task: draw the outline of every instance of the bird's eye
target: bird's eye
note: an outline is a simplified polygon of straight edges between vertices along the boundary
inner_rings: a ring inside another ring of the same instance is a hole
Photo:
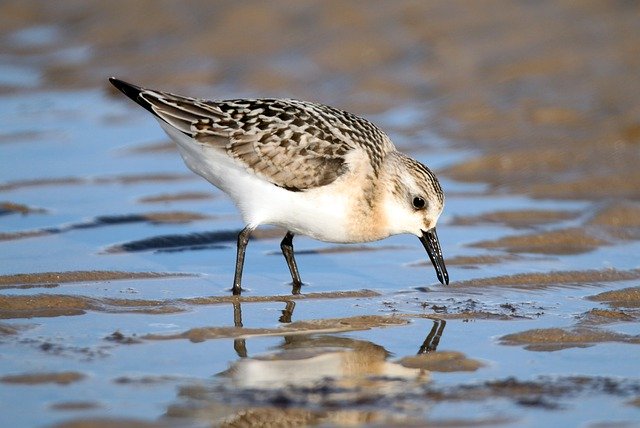
[[[412,203],[413,207],[418,210],[424,208],[426,204],[424,199],[421,197],[417,196],[413,198]]]

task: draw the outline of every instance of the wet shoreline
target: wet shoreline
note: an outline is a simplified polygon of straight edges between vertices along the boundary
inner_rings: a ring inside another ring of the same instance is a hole
[[[639,343],[640,165],[640,8],[632,2],[407,2],[189,2],[153,1],[93,3],[71,0],[51,4],[27,0],[0,5],[0,332],[0,409],[9,424],[24,426],[235,426],[259,423],[325,425],[573,426],[632,425],[638,420],[640,388],[635,355]],[[112,75],[162,90],[211,98],[288,96],[334,105],[369,118],[386,130],[397,146],[432,167],[441,179],[448,200],[438,230],[452,280],[448,287],[439,286],[415,238],[401,236],[365,245],[333,245],[299,237],[295,247],[306,282],[300,295],[292,295],[287,269],[278,249],[282,230],[261,227],[249,246],[245,293],[239,298],[230,295],[235,236],[242,225],[236,209],[222,193],[188,171],[155,122],[118,97],[105,79]]]

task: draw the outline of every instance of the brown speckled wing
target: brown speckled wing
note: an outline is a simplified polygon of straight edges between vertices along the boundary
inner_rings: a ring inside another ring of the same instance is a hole
[[[360,149],[367,153],[376,174],[386,153],[395,149],[388,137],[373,124],[350,113],[322,105],[294,100],[270,99],[207,101],[189,98],[153,91],[144,91],[140,95],[150,106],[153,113],[182,132],[192,137],[202,144],[218,147],[257,175],[281,187],[294,191],[301,191],[330,184],[347,171],[349,167],[346,156],[350,151]]]

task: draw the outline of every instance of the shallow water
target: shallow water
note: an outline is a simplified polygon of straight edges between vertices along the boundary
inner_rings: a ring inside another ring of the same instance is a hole
[[[606,8],[596,3],[519,5],[496,2],[482,11],[452,3],[368,3],[318,2],[303,6],[286,3],[191,3],[178,14],[172,2],[122,3],[116,8],[68,1],[54,7],[26,1],[0,5],[0,172],[0,418],[3,426],[204,426],[266,424],[375,425],[634,426],[640,418],[640,380],[638,376],[640,249],[637,161],[640,87],[636,80],[639,7],[621,2]],[[364,114],[385,129],[400,148],[437,170],[448,198],[438,229],[452,283],[441,287],[418,240],[405,235],[366,245],[334,245],[296,236],[297,259],[305,285],[301,295],[292,296],[288,272],[278,248],[283,231],[264,228],[249,243],[244,276],[246,290],[240,299],[230,296],[236,234],[243,226],[235,208],[222,193],[188,171],[156,123],[143,110],[113,93],[105,79],[110,74],[171,91],[210,96],[290,96],[319,100]],[[247,32],[231,41],[220,36],[241,23]],[[523,22],[547,23],[546,31],[523,26]],[[135,21],[143,11],[156,20]],[[619,183],[609,194],[601,186]],[[625,92],[609,82],[625,84]]]

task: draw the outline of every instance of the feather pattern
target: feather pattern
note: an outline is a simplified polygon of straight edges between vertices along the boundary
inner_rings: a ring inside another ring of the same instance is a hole
[[[223,150],[246,168],[262,178],[280,187],[295,191],[302,191],[330,184],[349,170],[348,155],[354,151],[363,151],[370,160],[374,175],[376,175],[386,154],[395,150],[391,141],[378,127],[366,120],[347,112],[324,105],[289,99],[254,99],[207,101],[150,90],[144,90],[138,95],[154,114],[201,144]]]

